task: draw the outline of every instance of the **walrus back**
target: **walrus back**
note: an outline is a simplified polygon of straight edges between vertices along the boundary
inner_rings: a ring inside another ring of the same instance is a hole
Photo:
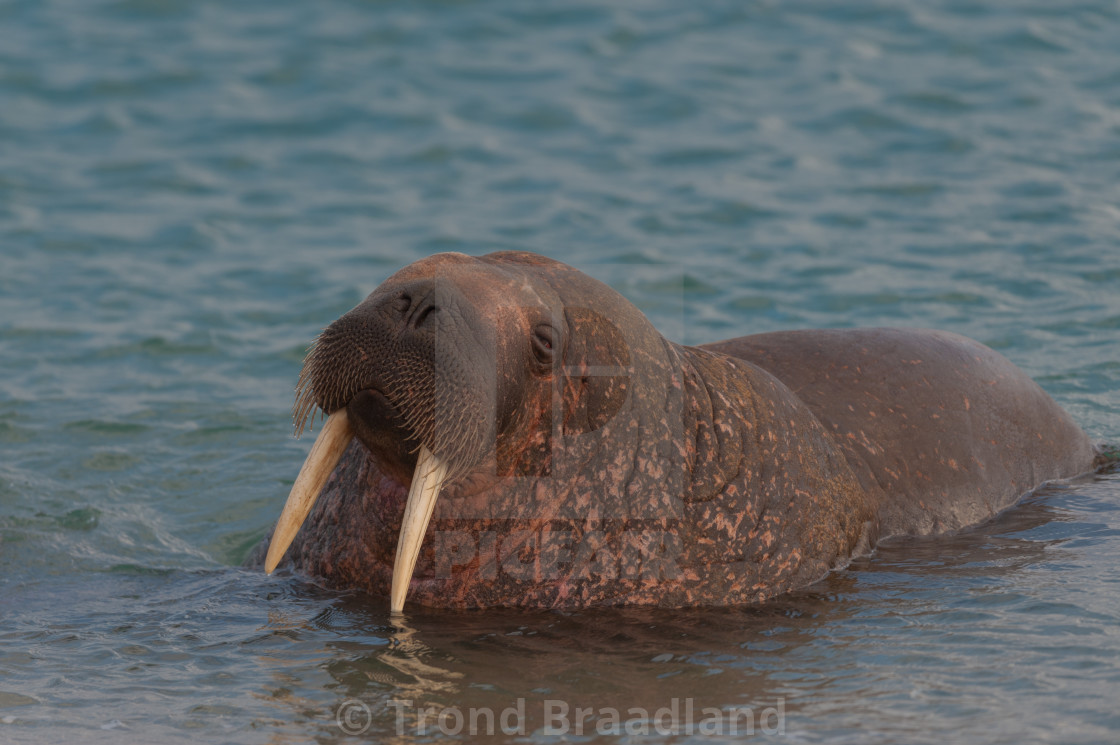
[[[880,536],[936,533],[958,529],[988,519],[1046,481],[1072,477],[1091,470],[1096,452],[1086,435],[1063,409],[1031,379],[1000,354],[969,338],[945,332],[913,329],[862,329],[777,332],[733,339],[701,347],[749,361],[777,377],[801,399],[836,440],[865,489],[879,496]]]

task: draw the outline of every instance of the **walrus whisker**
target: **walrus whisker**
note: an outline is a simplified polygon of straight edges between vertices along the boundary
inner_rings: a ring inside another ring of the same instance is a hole
[[[441,487],[447,473],[447,463],[435,455],[424,445],[420,450],[401,525],[393,571],[391,591],[391,613],[398,613],[402,611],[419,552]]]
[[[273,533],[265,561],[266,572],[270,574],[274,570],[298,532],[322,490],[328,478],[352,439],[354,434],[345,409],[340,409],[328,417],[298,475]]]
[[[295,388],[296,398],[293,413],[295,435],[298,439],[305,429],[313,429],[318,404],[316,393],[315,381],[320,375],[319,355],[316,353],[319,346],[317,339],[309,348]]]

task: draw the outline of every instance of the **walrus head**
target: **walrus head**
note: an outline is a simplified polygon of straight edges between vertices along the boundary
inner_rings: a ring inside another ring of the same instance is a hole
[[[325,329],[309,350],[299,379],[294,414],[298,433],[318,409],[329,416],[293,487],[272,538],[265,565],[270,573],[282,558],[349,442],[356,436],[373,455],[381,472],[410,489],[403,510],[392,577],[391,609],[401,611],[427,527],[444,483],[468,484],[459,491],[478,492],[503,479],[549,475],[557,465],[554,443],[602,428],[627,402],[631,371],[630,340],[623,338],[616,321],[623,318],[652,338],[660,338],[639,312],[605,286],[562,264],[531,254],[506,252],[478,258],[446,253],[414,263],[392,276],[360,304]]]

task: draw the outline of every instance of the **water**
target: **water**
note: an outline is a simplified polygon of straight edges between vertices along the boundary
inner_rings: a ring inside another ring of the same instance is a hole
[[[572,263],[619,288],[675,340],[696,342],[783,328],[888,324],[947,328],[990,343],[1038,379],[1097,441],[1120,442],[1120,8],[1113,2],[708,3],[453,2],[416,3],[9,0],[0,7],[0,742],[353,742],[340,721],[370,737],[393,735],[401,702],[406,741],[438,738],[416,733],[419,707],[454,730],[456,712],[524,706],[524,732],[497,739],[549,743],[547,701],[596,709],[583,740],[595,741],[613,706],[633,729],[678,697],[696,708],[751,706],[759,736],[798,742],[1115,742],[1120,719],[1120,474],[1104,474],[1045,490],[991,523],[955,536],[894,543],[810,589],[763,607],[697,611],[411,613],[406,626],[390,627],[385,602],[238,568],[275,518],[309,443],[290,439],[291,393],[306,343],[398,267],[438,250],[532,249]],[[634,741],[707,741],[698,733],[665,734]]]

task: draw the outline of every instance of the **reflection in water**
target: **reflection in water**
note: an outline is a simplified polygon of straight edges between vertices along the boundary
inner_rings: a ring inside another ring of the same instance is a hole
[[[611,609],[573,613],[508,611],[445,612],[432,610],[410,615],[408,625],[386,630],[387,644],[364,649],[350,641],[342,645],[350,654],[327,664],[330,674],[343,687],[346,698],[358,698],[370,704],[376,724],[391,732],[399,710],[409,732],[415,732],[420,711],[432,707],[438,712],[450,706],[468,717],[472,710],[500,713],[516,707],[528,733],[544,728],[549,707],[564,706],[568,720],[574,722],[577,708],[587,709],[587,731],[594,732],[596,713],[614,708],[627,720],[632,709],[654,714],[661,708],[671,709],[682,722],[690,711],[698,724],[704,708],[761,707],[776,705],[782,682],[769,680],[772,672],[779,669],[776,654],[812,638],[812,630],[833,617],[840,605],[823,596],[807,593],[760,608],[691,610]],[[369,628],[387,616],[385,604],[361,596],[339,602],[341,613],[332,616],[336,633]]]
[[[1068,489],[1066,485],[1053,485],[1041,489],[986,523],[950,535],[911,537],[895,537],[882,542],[873,556],[863,557],[852,563],[851,569],[876,572],[895,571],[903,567],[919,568],[924,575],[937,574],[992,576],[992,569],[1001,568],[1009,571],[1027,566],[1041,560],[1048,549],[1060,545],[1064,539],[1061,529],[1053,528],[1041,535],[1034,532],[1052,523],[1070,522],[1075,516],[1071,511],[1058,506],[1049,499]]]

